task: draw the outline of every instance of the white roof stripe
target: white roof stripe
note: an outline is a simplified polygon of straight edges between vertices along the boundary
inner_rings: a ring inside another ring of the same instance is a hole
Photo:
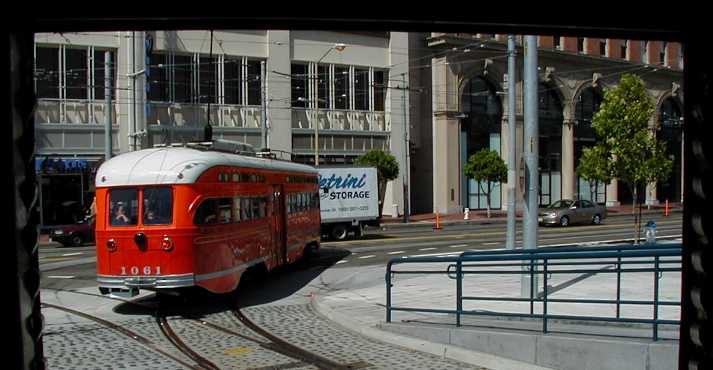
[[[223,152],[209,151],[178,147],[179,148],[155,148],[125,153],[112,158],[101,165],[97,172],[95,183],[97,187],[162,184],[187,184],[194,183],[207,169],[217,166],[231,166],[284,171],[303,172],[317,175],[317,170],[310,166],[290,162],[231,154]]]

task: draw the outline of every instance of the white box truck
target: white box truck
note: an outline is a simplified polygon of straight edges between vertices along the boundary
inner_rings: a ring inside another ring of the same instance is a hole
[[[352,233],[356,238],[361,237],[364,225],[379,226],[378,186],[377,171],[375,167],[320,167],[318,169],[319,175],[321,222],[322,235],[337,240],[346,240]]]

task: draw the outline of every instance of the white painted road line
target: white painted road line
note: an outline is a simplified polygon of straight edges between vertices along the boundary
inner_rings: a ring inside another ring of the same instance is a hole
[[[393,255],[405,253],[405,251],[396,251],[392,252],[389,252],[388,255]]]
[[[407,256],[410,257],[420,257],[439,256],[449,256],[458,255],[462,253],[463,252],[451,252],[447,253],[435,253],[429,254],[413,255]]]
[[[375,257],[375,255],[369,255],[365,256],[357,257],[360,259],[364,259],[371,258]]]
[[[493,245],[502,244],[499,242],[489,242],[485,243],[481,243],[484,245]]]
[[[418,249],[421,251],[434,250],[438,249],[434,247],[428,247],[430,248],[426,248]]]
[[[76,277],[74,276],[48,276],[48,278],[55,279],[71,279]]]
[[[347,263],[349,261],[345,260],[341,260],[336,263],[337,264]]]
[[[80,252],[74,252],[76,253],[72,253],[62,254],[63,257],[70,256],[82,255],[84,253]]]
[[[448,247],[450,248],[457,248],[466,247],[469,245],[465,244],[458,244],[456,245],[452,245]]]

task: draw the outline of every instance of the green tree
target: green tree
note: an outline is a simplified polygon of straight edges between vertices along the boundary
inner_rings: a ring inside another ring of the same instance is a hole
[[[599,110],[594,116],[592,125],[597,136],[597,143],[593,148],[584,151],[583,162],[578,168],[591,179],[610,179],[615,178],[627,185],[633,194],[633,208],[639,206],[637,190],[640,186],[664,180],[669,176],[672,168],[672,161],[667,157],[664,143],[657,141],[655,133],[649,128],[649,121],[655,110],[653,99],[647,94],[643,80],[635,75],[625,73],[616,87],[605,92],[604,98]],[[640,217],[634,211],[634,233],[637,241],[640,234]]]
[[[596,188],[599,183],[609,184],[612,178],[611,175],[613,171],[610,167],[610,162],[607,155],[607,152],[603,150],[603,146],[595,146],[588,148],[584,148],[583,153],[576,171],[579,176],[588,181],[590,188],[590,199],[596,199]]]
[[[355,160],[355,164],[365,166],[371,166],[376,167],[378,175],[379,214],[380,218],[382,214],[384,198],[387,182],[391,180],[396,179],[399,174],[399,165],[394,156],[384,151],[375,149],[368,152]]]
[[[491,197],[491,193],[493,189],[492,183],[497,182],[502,182],[507,179],[507,166],[497,152],[489,149],[483,149],[469,157],[468,163],[464,166],[464,172],[467,177],[477,181],[481,192],[486,194],[487,216],[490,219]]]

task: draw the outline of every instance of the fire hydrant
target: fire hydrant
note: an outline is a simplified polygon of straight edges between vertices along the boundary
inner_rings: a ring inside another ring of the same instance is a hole
[[[646,244],[652,245],[656,243],[656,226],[655,221],[651,220],[647,222],[645,226],[645,230]]]
[[[464,220],[469,220],[469,208],[465,208],[464,211]]]

